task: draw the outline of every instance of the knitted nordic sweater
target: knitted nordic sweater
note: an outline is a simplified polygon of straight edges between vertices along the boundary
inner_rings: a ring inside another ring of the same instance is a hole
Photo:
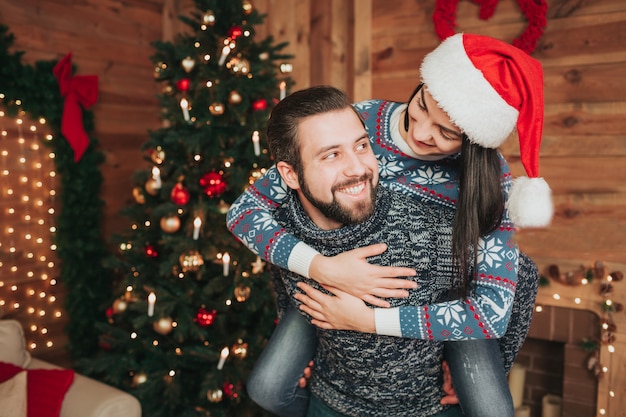
[[[392,309],[376,309],[376,329],[379,334],[434,340],[458,340],[502,337],[507,330],[516,288],[518,256],[517,246],[513,239],[513,227],[505,210],[504,220],[496,231],[480,240],[478,250],[478,269],[473,281],[475,286],[471,296],[466,299],[433,304],[408,306]],[[455,209],[458,192],[458,158],[454,157],[438,161],[418,160],[397,132],[398,120],[405,105],[388,101],[370,100],[354,105],[363,117],[376,156],[379,162],[381,185],[424,202],[431,203],[440,208]],[[272,263],[308,277],[309,260],[317,253],[275,221],[272,214],[288,195],[288,189],[273,166],[265,176],[248,188],[231,206],[227,218],[229,230],[253,251]],[[507,194],[511,184],[511,174],[505,160],[501,157],[502,167],[501,181],[503,192]],[[380,242],[390,243],[386,238]]]
[[[311,392],[334,409],[349,416],[362,417],[414,417],[434,415],[446,409],[438,402],[443,397],[441,371],[442,343],[416,339],[400,338],[348,331],[331,331],[318,329],[319,342],[311,385]],[[390,247],[382,254],[371,259],[371,263],[412,267],[417,270],[417,276],[410,278],[418,283],[418,288],[410,291],[408,299],[388,299],[392,305],[416,304],[423,305],[448,296],[452,264],[450,245],[453,212],[421,203],[379,186],[375,214],[366,222],[333,230],[322,230],[316,227],[304,212],[297,197],[288,198],[284,206],[277,213],[278,221],[298,237],[325,255],[332,255],[384,239]],[[295,283],[303,280],[321,290],[316,282],[286,270],[275,268],[274,279],[282,279],[284,286],[276,282],[277,292],[286,291],[290,297],[299,290]],[[278,300],[286,300],[279,293]],[[285,306],[279,301],[279,309]]]

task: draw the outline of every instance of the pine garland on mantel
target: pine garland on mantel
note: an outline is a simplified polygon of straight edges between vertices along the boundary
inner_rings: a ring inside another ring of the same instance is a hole
[[[97,333],[93,324],[104,317],[104,300],[109,298],[111,282],[110,275],[101,264],[108,253],[101,232],[102,201],[99,196],[103,177],[98,166],[104,161],[104,156],[97,148],[97,140],[92,136],[93,126],[93,114],[83,109],[83,124],[90,139],[90,145],[80,160],[75,163],[73,151],[61,133],[61,124],[64,102],[59,90],[59,85],[53,73],[57,61],[38,61],[34,66],[22,64],[23,51],[9,52],[15,38],[7,26],[0,24],[0,91],[3,95],[7,113],[13,116],[17,114],[18,106],[35,118],[43,117],[56,139],[45,143],[55,154],[56,171],[60,177],[60,190],[55,220],[57,229],[54,242],[57,247],[57,255],[61,265],[58,279],[66,291],[65,310],[69,317],[69,324],[66,330],[69,336],[68,350],[74,359],[89,356],[97,350]]]

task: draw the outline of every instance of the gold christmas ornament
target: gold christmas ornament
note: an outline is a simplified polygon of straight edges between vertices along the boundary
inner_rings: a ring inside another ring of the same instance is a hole
[[[227,62],[226,67],[234,74],[247,74],[249,71],[250,65],[249,61],[240,57],[233,57]]]
[[[220,200],[220,201],[217,206],[218,211],[222,214],[226,214],[230,208],[230,205],[223,200]]]
[[[244,13],[244,14],[248,15],[252,13],[253,9],[253,6],[251,1],[249,0],[243,0],[242,6]]]
[[[252,185],[255,181],[263,176],[266,171],[266,169],[262,168],[255,168],[250,171],[249,180],[249,184]]]
[[[225,158],[224,159],[223,163],[225,168],[228,168],[232,166],[234,162],[234,158],[231,156]]]
[[[161,187],[160,184],[154,179],[152,178],[147,181],[145,185],[145,189],[148,193],[149,194],[153,196],[157,195]]]
[[[121,299],[116,299],[113,303],[112,308],[114,313],[119,313],[124,312],[127,308],[127,303],[125,300]]]
[[[172,318],[168,317],[164,317],[162,318],[161,318],[157,321],[153,323],[153,327],[154,331],[162,335],[166,335],[170,333],[173,329],[173,322]]]
[[[144,383],[147,381],[147,376],[145,373],[141,372],[133,375],[132,380],[132,386],[135,387]]]
[[[186,58],[181,61],[181,65],[185,72],[190,73],[193,69],[195,66],[195,60],[189,56],[186,57]]]
[[[218,388],[214,390],[208,390],[207,393],[207,398],[209,402],[214,403],[218,403],[222,401],[223,397],[223,393],[221,389]]]
[[[163,163],[165,159],[165,153],[163,149],[159,146],[155,149],[155,150],[151,152],[150,156],[152,161],[156,164],[159,165]]]
[[[161,76],[161,73],[167,69],[167,64],[163,63],[164,62],[160,62],[156,64],[154,70],[154,78],[158,78],[157,79]]]
[[[145,204],[145,196],[142,191],[141,188],[137,187],[135,187],[132,192],[133,196],[138,204]]]
[[[171,216],[162,217],[160,221],[160,226],[163,231],[167,233],[173,233],[177,232],[180,228],[181,223],[178,216],[171,215]]]
[[[232,104],[240,104],[242,101],[242,96],[236,91],[234,90],[230,92],[229,97],[229,103]]]
[[[248,344],[243,342],[241,339],[238,339],[237,343],[233,345],[231,351],[231,355],[235,357],[240,359],[244,359],[247,355],[248,348]]]
[[[183,254],[179,257],[179,261],[183,272],[195,272],[204,264],[204,260],[198,251],[193,250]]]
[[[234,295],[237,301],[241,303],[242,302],[244,302],[249,298],[251,291],[250,287],[244,285],[240,285],[236,287],[234,291]]]
[[[281,73],[285,74],[292,73],[293,71],[293,64],[287,63],[281,63],[279,67]]]
[[[202,19],[203,24],[210,26],[214,26],[216,19],[214,12],[211,10],[207,10],[203,16]]]
[[[215,102],[217,103],[214,103],[209,106],[209,110],[212,115],[217,116],[221,115],[224,113],[225,109],[224,110],[224,105],[221,103]]]
[[[256,259],[252,264],[251,262],[252,268],[252,274],[259,274],[264,271],[262,270],[264,269],[265,263],[258,255]]]

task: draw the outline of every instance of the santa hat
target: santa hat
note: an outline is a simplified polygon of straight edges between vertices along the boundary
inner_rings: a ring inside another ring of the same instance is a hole
[[[543,71],[540,63],[523,51],[509,44],[490,37],[460,33],[449,37],[424,58],[421,68],[421,75],[427,89],[439,106],[466,135],[471,142],[487,148],[498,148],[510,135],[516,126],[518,131],[521,161],[528,177],[514,179],[507,204],[510,216],[516,227],[544,227],[550,223],[553,213],[551,190],[543,178],[539,178],[539,152],[542,134],[544,112],[543,93]]]

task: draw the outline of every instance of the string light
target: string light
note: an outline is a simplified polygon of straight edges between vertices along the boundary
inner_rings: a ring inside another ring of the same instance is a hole
[[[57,299],[52,290],[57,281],[50,277],[57,276],[54,238],[57,229],[53,226],[55,210],[56,180],[54,153],[45,150],[41,145],[41,140],[52,141],[55,137],[46,131],[46,119],[34,120],[21,108],[21,100],[8,101],[4,94],[0,94],[0,179],[0,195],[4,200],[2,211],[3,226],[0,230],[0,249],[9,255],[0,264],[0,306],[10,310],[4,312],[24,321],[24,328],[31,330],[26,336],[29,350],[54,348],[53,341],[43,339],[47,333],[47,325],[62,317],[56,306]],[[16,109],[15,116],[10,116],[6,110],[6,105]]]

